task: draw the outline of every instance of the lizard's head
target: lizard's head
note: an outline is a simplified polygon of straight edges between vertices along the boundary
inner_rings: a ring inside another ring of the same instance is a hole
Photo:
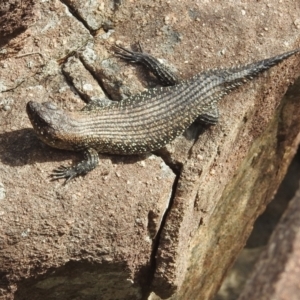
[[[31,101],[29,101],[26,106],[26,110],[34,130],[39,139],[40,139],[45,143],[51,146],[56,148],[63,149],[72,150],[73,148],[71,144],[67,139],[67,133],[72,131],[71,128],[71,120],[67,113],[61,109],[57,107],[54,103],[50,102],[39,103]]]

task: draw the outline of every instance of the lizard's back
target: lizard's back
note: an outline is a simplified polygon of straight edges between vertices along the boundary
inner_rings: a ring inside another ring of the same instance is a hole
[[[220,85],[221,78],[215,76],[199,75],[189,80],[181,82],[180,84],[170,87],[162,87],[151,89],[124,100],[118,103],[110,105],[98,110],[86,110],[70,114],[74,122],[74,129],[76,132],[76,136],[81,138],[83,147],[87,143],[92,147],[103,153],[122,154],[131,154],[148,152],[162,147],[179,135],[200,115],[210,110],[213,105],[217,103],[216,93],[222,93],[222,89]],[[214,102],[210,101],[214,97]],[[76,143],[78,144],[78,137]]]

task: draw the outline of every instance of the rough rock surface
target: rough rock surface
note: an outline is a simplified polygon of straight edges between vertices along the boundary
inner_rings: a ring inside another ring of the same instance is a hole
[[[61,182],[49,182],[49,176],[53,168],[61,165],[60,161],[72,158],[76,161],[79,156],[73,153],[66,153],[49,148],[38,141],[30,127],[25,110],[26,103],[29,99],[42,101],[53,100],[70,109],[78,108],[84,104],[76,93],[77,91],[83,98],[104,97],[102,90],[80,61],[68,56],[83,46],[91,36],[88,30],[69,13],[67,8],[60,1],[46,2],[40,4],[40,19],[31,25],[31,37],[26,40],[23,49],[17,55],[1,61],[0,132],[1,147],[0,163],[0,196],[1,202],[0,217],[1,273],[0,295],[4,298],[40,299],[44,297],[54,299],[74,299],[74,294],[90,299],[100,294],[105,299],[111,298],[139,299],[141,295],[141,284],[146,281],[153,264],[152,252],[160,225],[169,203],[175,176],[171,169],[158,157],[153,156],[137,157],[103,157],[98,168],[86,178],[80,178],[63,187]],[[68,84],[74,78],[75,89]],[[117,284],[119,290],[112,292]]]
[[[22,40],[27,36],[27,34],[23,35],[21,39],[16,38],[21,35],[27,30],[28,31],[29,27],[34,21],[38,16],[34,14],[37,12],[37,5],[35,0],[20,1],[18,0],[8,0],[6,1],[1,1],[0,6],[0,51],[1,55],[6,56],[10,52],[14,53],[20,50],[23,44]],[[4,46],[10,42],[10,46],[6,48],[1,48]]]
[[[267,205],[266,209],[255,222],[250,237],[249,237],[245,246],[238,256],[233,266],[230,270],[222,283],[221,287],[213,300],[237,300],[245,287],[246,282],[250,277],[257,261],[258,261],[261,254],[266,248],[272,234],[279,223],[288,206],[290,201],[294,198],[296,193],[300,186],[299,182],[300,176],[300,151],[298,150],[292,161],[282,182],[279,187],[273,200]],[[297,95],[299,87],[296,83],[288,91],[285,97],[293,97]],[[300,78],[296,81],[299,82]]]
[[[40,1],[38,5],[29,6],[33,2],[22,0],[32,9],[24,30],[16,39],[24,36],[22,47],[11,50],[11,42],[5,44],[0,53],[0,285],[0,294],[3,299],[21,299],[28,294],[33,299],[81,299],[141,299],[151,294],[149,298],[196,299],[209,299],[216,291],[227,270],[245,243],[255,220],[271,199],[281,180],[298,143],[300,102],[294,99],[281,100],[288,87],[299,74],[299,56],[295,56],[258,79],[224,98],[220,106],[220,123],[197,137],[199,125],[193,125],[184,135],[156,154],[162,157],[104,157],[96,170],[64,187],[58,182],[49,182],[48,176],[53,168],[78,159],[78,154],[48,148],[36,139],[25,112],[25,106],[28,101],[54,101],[61,107],[69,110],[80,109],[83,105],[81,97],[85,100],[99,95],[102,91],[113,100],[118,100],[158,83],[139,67],[130,66],[113,56],[112,46],[118,40],[126,46],[141,41],[144,49],[159,58],[164,58],[177,69],[181,78],[187,78],[205,69],[222,66],[227,67],[271,56],[298,47],[300,8],[292,1],[280,2],[273,0],[250,3],[216,1],[212,4],[206,1],[113,1],[92,1],[89,7],[82,1]],[[176,172],[177,178],[164,162],[162,158]],[[84,70],[82,81],[75,76]],[[88,77],[92,81],[86,90]]]
[[[299,299],[300,291],[299,279],[300,277],[300,189],[289,204],[289,206],[271,237],[267,247],[260,257],[251,276],[248,281],[244,290],[238,300],[246,300],[259,299],[266,300],[273,299],[271,300],[288,299],[295,300]]]

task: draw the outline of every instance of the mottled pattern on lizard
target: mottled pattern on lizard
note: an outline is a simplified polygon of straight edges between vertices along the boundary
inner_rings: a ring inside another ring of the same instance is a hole
[[[83,151],[85,157],[83,161],[74,166],[68,167],[62,166],[53,172],[53,179],[64,178],[68,181],[78,175],[85,174],[96,167],[99,159],[98,153],[118,154],[125,155],[146,153],[162,148],[184,132],[196,119],[200,119],[203,123],[213,124],[217,123],[219,115],[217,105],[219,100],[226,94],[264,71],[286,59],[300,50],[298,49],[243,66],[224,69],[214,69],[196,75],[190,79],[180,81],[171,71],[161,64],[153,57],[143,52],[133,52],[117,45],[117,56],[134,63],[140,63],[150,70],[153,74],[157,76],[165,87],[159,87],[147,90],[116,103],[105,106],[99,102],[90,102],[82,111],[70,112],[64,111],[51,102],[39,103],[31,101],[27,103],[27,113],[37,136],[45,143],[55,148],[78,151]]]

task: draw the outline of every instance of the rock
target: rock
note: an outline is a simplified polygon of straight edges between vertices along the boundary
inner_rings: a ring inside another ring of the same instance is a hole
[[[107,14],[92,11],[97,1],[83,13],[81,1],[52,1],[44,1],[31,8],[33,17],[20,36],[28,35],[21,47],[11,52],[11,43],[6,43],[7,51],[0,63],[0,181],[5,194],[1,201],[0,230],[0,295],[5,299],[24,297],[52,299],[59,295],[65,299],[73,299],[75,294],[82,299],[90,299],[100,296],[115,299],[169,298],[174,299],[209,299],[217,290],[225,274],[250,234],[254,221],[272,198],[296,149],[300,127],[299,115],[300,104],[297,98],[282,98],[288,87],[299,74],[299,56],[293,57],[264,75],[227,96],[220,103],[220,121],[218,125],[203,132],[195,124],[182,136],[154,156],[138,157],[103,157],[98,168],[83,178],[79,178],[64,187],[61,182],[49,182],[49,173],[58,166],[79,159],[78,154],[52,149],[38,141],[33,132],[25,111],[25,105],[29,100],[44,101],[50,100],[66,110],[74,110],[83,108],[82,94],[75,94],[73,86],[63,72],[68,60],[79,59],[81,63],[71,77],[80,69],[94,78],[90,84],[94,89],[97,80],[110,100],[118,100],[152,86],[156,83],[142,68],[131,66],[114,56],[112,47],[117,41],[126,47],[141,40],[143,49],[177,67],[182,78],[188,78],[200,71],[216,67],[229,67],[268,57],[296,48],[299,34],[296,24],[299,12],[291,0],[279,5],[276,1],[262,1],[252,4],[219,1],[198,3],[192,1],[152,2],[142,1],[117,1]],[[97,27],[89,26],[91,15]],[[8,98],[10,109],[2,109]]]
[[[272,235],[266,248],[261,255],[238,300],[265,299],[288,299],[295,300],[299,298],[300,290],[299,285],[300,267],[299,269],[300,253],[300,236],[299,232],[300,224],[300,189],[290,202],[288,207]]]

